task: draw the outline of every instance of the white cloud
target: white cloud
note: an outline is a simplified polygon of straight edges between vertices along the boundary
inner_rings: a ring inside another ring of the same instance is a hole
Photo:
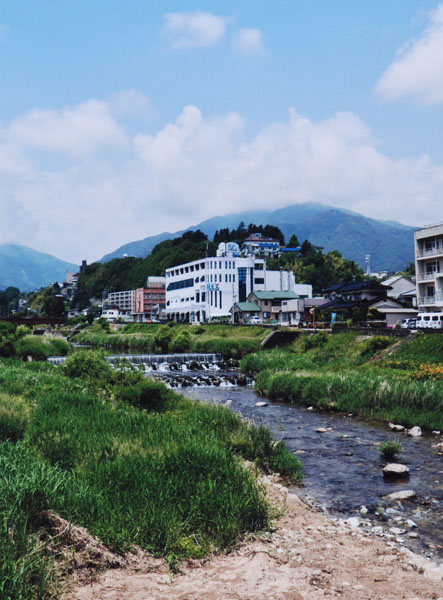
[[[192,13],[169,13],[164,16],[166,22],[164,31],[170,39],[173,48],[209,47],[217,44],[222,38],[225,32],[226,19],[207,12],[194,12]]]
[[[148,120],[151,118],[153,111],[152,105],[150,100],[147,96],[136,90],[132,89],[123,91],[114,95],[111,100],[111,110],[116,116],[121,117],[138,118],[144,120]]]
[[[443,166],[433,164],[427,155],[408,160],[394,160],[382,153],[366,124],[353,113],[339,113],[324,121],[315,122],[291,110],[287,120],[267,126],[252,139],[247,139],[244,120],[235,113],[207,117],[195,106],[186,106],[175,120],[151,134],[141,131],[131,137],[114,123],[111,114],[114,105],[92,100],[79,106],[100,105],[98,121],[104,113],[109,127],[91,127],[91,142],[83,124],[78,153],[65,154],[71,135],[61,135],[63,143],[50,132],[48,143],[38,137],[39,145],[29,145],[34,138],[16,123],[28,123],[30,112],[0,129],[0,239],[27,245],[76,262],[83,258],[96,259],[124,243],[162,232],[181,229],[212,216],[250,209],[275,209],[295,203],[311,201],[349,209],[380,219],[394,219],[417,225],[435,221],[443,191]],[[64,159],[49,166],[47,161],[37,161],[38,149],[49,148]],[[65,130],[63,110],[50,112],[50,121]],[[119,153],[108,152],[123,139],[128,141],[118,146]],[[31,129],[42,134],[43,126],[39,126]],[[99,136],[96,130],[108,132]]]
[[[36,108],[13,120],[9,126],[8,137],[15,142],[25,147],[30,147],[64,153],[76,157],[90,154],[101,147],[119,146],[125,143],[125,135],[116,122],[108,105],[104,102],[96,100],[91,100],[74,107],[65,107],[59,110],[43,110]]]
[[[233,42],[233,48],[237,53],[246,55],[261,54],[265,54],[265,48],[263,43],[261,31],[255,28],[245,28],[240,30],[235,34]]]
[[[423,104],[435,104],[443,102],[443,3],[431,14],[431,25],[418,40],[412,42],[387,69],[379,81],[376,88],[379,94],[384,98],[390,101],[405,97],[409,97]]]

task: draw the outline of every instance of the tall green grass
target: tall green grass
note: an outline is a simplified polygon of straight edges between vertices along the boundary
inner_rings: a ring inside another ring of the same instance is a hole
[[[186,557],[201,557],[216,549],[228,549],[246,532],[261,530],[269,526],[269,508],[264,491],[257,483],[256,474],[244,466],[242,458],[252,460],[265,471],[275,470],[297,481],[301,476],[300,463],[282,444],[274,444],[268,430],[251,426],[226,408],[196,403],[175,394],[160,384],[141,382],[128,386],[110,385],[107,377],[101,386],[99,373],[92,379],[63,376],[62,371],[35,364],[18,364],[2,362],[0,368],[0,429],[8,439],[0,444],[0,584],[0,597],[24,600],[51,597],[54,578],[50,555],[42,546],[36,534],[35,517],[42,510],[50,509],[84,527],[115,551],[123,553],[135,544],[167,559],[172,565]]]
[[[366,337],[345,333],[317,339],[302,337],[290,348],[283,350],[274,350],[246,356],[240,364],[246,373],[256,376],[256,388],[259,393],[274,399],[287,402],[313,405],[325,408],[355,413],[372,419],[398,421],[406,426],[419,425],[424,428],[441,430],[443,426],[443,384],[439,381],[412,381],[407,372],[389,367],[390,363],[395,366],[399,355],[410,370],[418,364],[413,359],[422,358],[427,351],[431,362],[442,361],[440,336],[419,336],[395,349],[387,360],[373,362],[372,358],[393,343],[392,339],[380,336]]]
[[[95,330],[83,331],[76,335],[76,342],[86,345],[116,351],[127,351],[153,353],[209,352],[222,354],[226,358],[240,358],[251,352],[257,352],[260,348],[260,342],[269,331],[260,327],[235,327],[231,325],[200,325],[176,324],[172,323],[166,325],[150,324],[128,324],[123,328],[121,333],[108,333]]]

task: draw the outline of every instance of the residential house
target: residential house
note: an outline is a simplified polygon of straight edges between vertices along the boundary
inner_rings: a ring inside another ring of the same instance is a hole
[[[388,293],[389,297],[402,301],[409,301],[416,306],[416,287],[414,283],[409,279],[401,275],[396,275],[381,282],[383,286],[384,285],[391,288]]]

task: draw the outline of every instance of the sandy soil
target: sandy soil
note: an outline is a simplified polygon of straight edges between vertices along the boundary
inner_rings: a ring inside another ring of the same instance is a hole
[[[422,599],[443,600],[443,567],[416,555],[408,554],[384,541],[369,536],[343,523],[331,520],[279,485],[265,477],[270,497],[281,506],[285,506],[284,515],[275,522],[275,530],[270,534],[246,541],[230,554],[213,557],[210,561],[186,563],[178,575],[170,575],[164,563],[147,559],[137,568],[131,567],[108,570],[91,583],[76,583],[65,600],[302,600],[314,600],[338,598],[348,600],[411,600]]]

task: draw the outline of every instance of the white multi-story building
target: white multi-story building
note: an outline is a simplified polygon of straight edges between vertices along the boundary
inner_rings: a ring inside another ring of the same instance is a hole
[[[244,302],[251,291],[282,290],[294,291],[305,297],[312,297],[312,286],[297,286],[293,272],[268,271],[264,260],[252,256],[244,257],[238,256],[239,250],[236,243],[220,244],[216,257],[209,257],[166,269],[166,314],[168,318],[181,321],[202,322],[221,317],[230,317],[230,308],[237,302]]]
[[[108,294],[106,302],[110,307],[112,305],[118,307],[119,311],[133,313],[135,309],[135,290],[129,290],[125,291],[112,292]]]
[[[443,309],[443,223],[428,226],[415,232],[414,236],[415,244],[415,253],[417,296],[417,303],[419,311],[424,312],[441,312]]]

